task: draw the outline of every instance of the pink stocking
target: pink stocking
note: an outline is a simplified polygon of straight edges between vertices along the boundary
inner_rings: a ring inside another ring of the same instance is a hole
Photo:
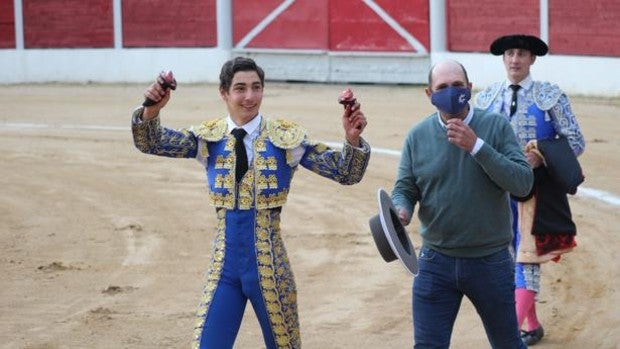
[[[532,331],[540,327],[540,325],[537,318],[535,300],[527,314],[528,331]]]
[[[519,288],[515,290],[516,305],[516,309],[518,325],[520,330],[526,317],[528,318],[528,327],[532,328],[532,321],[530,317],[532,312],[534,315],[534,323],[535,321],[537,326],[538,324],[535,313],[535,299],[536,293],[532,291],[523,288]]]

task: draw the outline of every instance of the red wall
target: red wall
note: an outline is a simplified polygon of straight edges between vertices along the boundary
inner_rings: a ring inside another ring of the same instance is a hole
[[[601,0],[579,1],[549,0],[548,15],[549,49],[551,54],[609,56],[620,56],[620,2],[616,0]],[[539,0],[524,0],[517,2],[507,2],[491,0],[478,0],[474,3],[470,0],[447,0],[448,50],[468,52],[488,52],[491,42],[499,36],[513,33],[530,34],[540,36],[540,15]]]
[[[550,23],[549,36],[550,51],[554,54],[585,55],[620,56],[620,1],[613,0],[576,1],[554,0],[549,0]]]
[[[474,3],[470,0],[447,0],[446,6],[447,18],[447,47],[449,51],[478,52],[489,52],[490,45],[498,36],[514,33],[540,35],[539,6],[539,0],[525,0],[508,2],[492,0],[478,0]]]
[[[326,49],[328,45],[328,0],[300,0],[295,2],[276,18],[245,47],[260,48],[314,49]],[[283,0],[234,0],[233,5],[233,41],[236,45],[255,27],[268,15],[281,4]]]
[[[245,47],[254,48],[313,49],[339,51],[394,51],[411,52],[416,50],[369,7],[361,1],[339,0],[298,0],[281,13],[251,40]],[[429,43],[428,0],[377,0],[376,3],[405,30],[419,41],[428,49]],[[233,39],[236,46],[267,16],[283,2],[279,0],[234,0],[233,5],[234,20],[233,29]]]
[[[0,0],[0,48],[15,48],[14,8],[14,0]]]
[[[360,0],[297,0],[247,43],[246,48],[306,49],[342,51],[417,52],[414,47],[366,4]],[[123,0],[122,5],[123,47],[212,47],[217,45],[216,0]],[[24,48],[114,48],[113,0],[23,0]],[[498,36],[513,33],[540,35],[539,0],[525,0],[510,2],[491,0],[446,0],[447,49],[456,52],[488,52],[490,43]],[[551,54],[613,56],[620,57],[620,0],[601,0],[579,1],[549,0],[549,44]],[[429,0],[374,0],[378,5],[402,28],[430,51],[429,24]],[[281,0],[231,0],[233,8],[233,41],[236,46],[267,16],[284,1]],[[15,48],[14,0],[0,0],[0,48]]]
[[[113,12],[111,0],[23,0],[24,42],[25,48],[92,48],[113,47],[114,43],[113,30]]]
[[[123,47],[212,47],[217,45],[216,14],[215,0],[188,1],[180,0],[133,0],[122,2],[123,30]]]
[[[329,49],[337,51],[399,51],[410,52],[416,50],[369,7],[360,1],[341,1],[330,1]],[[421,43],[428,51],[430,46],[429,17],[428,0],[376,0],[375,3],[379,6],[404,29]]]

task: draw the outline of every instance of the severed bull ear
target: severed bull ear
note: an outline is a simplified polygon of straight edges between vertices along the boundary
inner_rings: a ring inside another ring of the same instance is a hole
[[[338,101],[338,103],[342,104],[345,108],[348,106],[352,107],[356,103],[356,99],[353,94],[352,90],[350,88],[346,88],[348,89],[343,90],[339,96]]]

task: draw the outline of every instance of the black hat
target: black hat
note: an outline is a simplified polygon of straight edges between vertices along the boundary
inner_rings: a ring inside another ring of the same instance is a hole
[[[538,56],[544,56],[548,51],[548,47],[542,40],[535,36],[518,34],[519,35],[508,35],[497,38],[490,46],[490,52],[494,55],[503,55],[506,50],[514,48],[519,48],[527,50]]]
[[[417,257],[413,246],[404,227],[400,221],[398,214],[392,202],[390,197],[383,189],[379,189],[378,194],[379,214],[370,218],[369,223],[371,232],[376,245],[382,257],[386,262],[390,262],[399,259],[407,270],[416,277],[418,273]]]

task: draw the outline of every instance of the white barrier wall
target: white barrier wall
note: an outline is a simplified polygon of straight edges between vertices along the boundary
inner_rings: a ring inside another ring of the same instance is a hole
[[[393,57],[369,56],[364,58],[356,55],[301,54],[263,53],[214,49],[192,49],[169,48],[165,49],[65,49],[43,50],[0,50],[0,65],[3,70],[1,84],[55,82],[85,83],[90,82],[118,83],[149,82],[161,70],[171,69],[180,80],[188,82],[217,82],[221,64],[235,54],[252,56],[265,66],[268,80],[304,80],[318,82],[345,82],[349,80],[374,83],[403,83],[426,84],[426,71],[432,63],[445,58],[454,59],[464,64],[476,88],[482,88],[493,82],[506,78],[501,57],[484,54],[440,52],[431,52],[430,57],[410,56]],[[534,79],[551,81],[558,84],[565,92],[572,94],[620,97],[620,85],[614,77],[620,73],[620,58],[575,56],[556,56],[551,55],[538,58],[532,69]],[[330,64],[329,60],[337,62],[340,67]]]
[[[214,82],[218,81],[220,69],[223,63],[230,58],[231,51],[217,48],[138,48],[134,49],[52,49],[0,50],[0,65],[3,71],[1,82],[10,84],[21,83],[60,82],[82,83],[91,82],[116,83],[151,82],[161,70],[172,70],[180,81],[189,82]]]
[[[545,80],[555,83],[569,95],[593,95],[611,97],[620,97],[620,85],[614,76],[620,76],[620,58],[577,56],[562,56],[549,55],[538,57],[531,69],[532,77],[536,80]],[[507,78],[501,56],[493,56],[489,54],[459,53],[444,52],[440,53],[436,52],[431,55],[431,61],[435,62],[447,58],[456,60],[462,63],[467,70],[475,89],[481,89],[492,83]]]

